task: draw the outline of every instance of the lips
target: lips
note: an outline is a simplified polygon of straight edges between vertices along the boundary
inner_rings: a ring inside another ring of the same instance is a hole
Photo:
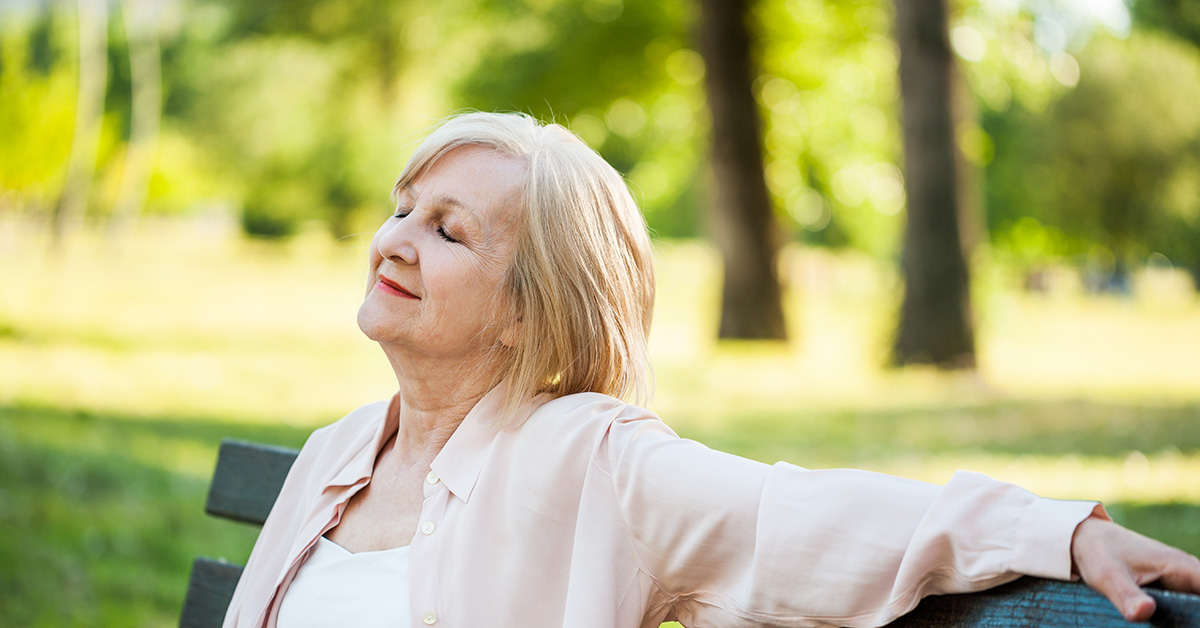
[[[420,298],[410,292],[394,281],[381,274],[377,276],[379,280],[375,287],[398,296],[415,299]]]

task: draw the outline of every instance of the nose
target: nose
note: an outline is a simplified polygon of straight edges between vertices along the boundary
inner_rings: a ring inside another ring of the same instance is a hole
[[[381,228],[376,237],[376,245],[380,256],[399,264],[414,265],[418,263],[418,250],[415,243],[416,231],[415,219],[406,218],[404,219],[391,219]]]

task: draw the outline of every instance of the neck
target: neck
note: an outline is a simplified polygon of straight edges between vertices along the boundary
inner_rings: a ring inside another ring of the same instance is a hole
[[[416,356],[384,346],[397,378],[401,402],[395,448],[405,455],[401,458],[426,464],[434,459],[470,411],[491,388],[497,374],[495,364],[483,358],[464,361],[460,358],[447,360],[426,356]]]

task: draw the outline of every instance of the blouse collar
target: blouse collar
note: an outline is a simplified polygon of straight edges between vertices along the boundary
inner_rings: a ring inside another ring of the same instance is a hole
[[[451,493],[465,502],[469,500],[487,456],[488,451],[502,429],[497,424],[503,408],[505,384],[501,383],[485,394],[468,413],[431,464],[431,468]],[[377,456],[391,437],[397,432],[401,399],[398,391],[390,400],[383,421],[376,421],[374,430],[364,430],[357,442],[346,448],[346,455],[342,464],[334,467],[340,469],[328,484],[328,488],[353,486],[367,481],[371,476]],[[519,406],[512,416],[511,425],[519,426],[537,406],[546,400],[540,396],[534,400]]]
[[[431,464],[432,470],[453,494],[464,502],[468,502],[492,444],[501,430],[497,425],[504,402],[504,384],[502,383],[485,394],[469,412]],[[528,414],[529,409],[523,406],[514,417],[518,425]]]

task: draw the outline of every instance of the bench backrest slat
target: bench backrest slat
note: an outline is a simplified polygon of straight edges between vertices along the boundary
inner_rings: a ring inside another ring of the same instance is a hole
[[[298,455],[297,450],[227,439],[222,442],[218,455],[218,459],[206,505],[206,512],[214,516],[261,525],[265,520],[279,493],[287,474]]]
[[[180,628],[220,628],[243,569],[239,566],[226,562],[201,557],[194,561],[180,618]]]
[[[205,508],[209,515],[259,525],[265,521],[298,454],[297,450],[229,439],[222,441]],[[179,624],[181,628],[220,628],[242,570],[241,566],[223,561],[200,557],[194,561]]]

